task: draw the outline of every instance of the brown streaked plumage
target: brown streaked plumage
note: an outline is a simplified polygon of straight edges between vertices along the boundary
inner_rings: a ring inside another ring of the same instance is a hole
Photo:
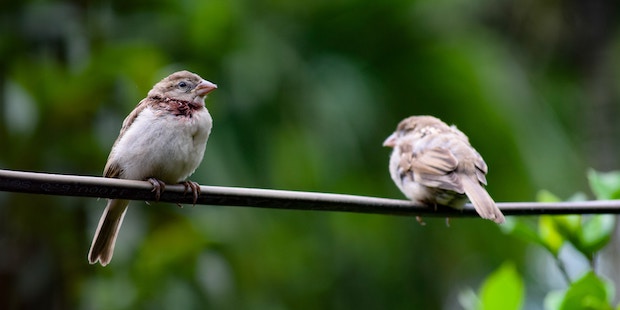
[[[200,189],[197,183],[184,180],[191,175],[201,162],[212,125],[212,119],[203,102],[207,94],[218,87],[189,71],[179,71],[163,79],[155,85],[126,118],[111,151],[104,169],[104,177],[150,181],[154,185],[155,199],[159,199],[160,192],[164,189],[166,183],[183,183],[187,189],[191,189],[196,201]],[[104,266],[108,264],[112,258],[117,236],[129,203],[127,200],[110,199],[101,217],[87,258],[91,264],[99,262]]]
[[[486,183],[486,175],[488,168],[481,156],[470,144],[467,136],[454,126],[449,126],[437,118],[430,116],[413,116],[403,120],[399,123],[395,132],[386,139],[383,145],[393,148],[389,168],[392,179],[403,193],[414,202],[429,205],[445,205],[461,209],[467,198],[471,201],[480,216],[498,223],[504,223],[504,216],[488,193],[483,187]]]

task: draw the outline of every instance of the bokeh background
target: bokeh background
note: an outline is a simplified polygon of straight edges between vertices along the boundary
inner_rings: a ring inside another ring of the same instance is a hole
[[[206,101],[215,123],[203,163],[191,179],[202,184],[311,191],[402,198],[386,172],[389,150],[380,146],[403,117],[430,113],[462,129],[490,166],[488,190],[497,201],[532,201],[541,188],[566,198],[578,191],[587,192],[585,173],[588,166],[604,171],[618,168],[620,42],[617,4],[612,1],[504,1],[420,0],[252,1],[248,0],[66,1],[3,1],[0,5],[0,168],[99,176],[124,118],[157,80],[180,68],[192,71],[220,86]],[[405,217],[204,206],[179,208],[173,204],[132,202],[122,228],[112,263],[106,267],[88,265],[86,255],[105,200],[0,193],[0,309],[400,309],[458,309],[463,292],[477,290],[485,276],[505,262],[513,262],[525,279],[527,308],[540,309],[545,293],[564,286],[543,253],[504,233],[490,221],[454,218],[448,228],[443,219],[425,219],[427,226]]]

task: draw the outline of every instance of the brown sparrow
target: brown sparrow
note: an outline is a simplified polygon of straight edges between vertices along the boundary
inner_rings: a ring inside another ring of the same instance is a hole
[[[207,142],[212,126],[212,119],[204,103],[205,96],[218,86],[189,71],[180,71],[170,75],[154,85],[148,94],[124,120],[120,133],[111,150],[104,171],[104,177],[137,180],[147,180],[153,184],[156,201],[167,183],[184,183],[186,190],[191,189],[195,201],[198,196],[200,189],[197,183],[184,180],[195,171],[202,160]],[[108,264],[112,257],[116,239],[129,202],[128,200],[110,199],[97,227],[88,256],[91,265],[99,261],[103,267]]]
[[[450,126],[435,117],[429,116],[412,116],[401,121],[398,125],[396,131],[384,141],[383,146],[392,147],[393,151],[390,158],[389,168],[392,179],[403,193],[414,202],[426,205],[444,205],[461,209],[468,198],[472,203],[480,217],[499,223],[503,223],[505,219],[502,213],[482,185],[486,185],[486,174],[488,169],[486,164],[480,155],[470,144],[467,136],[454,126]]]

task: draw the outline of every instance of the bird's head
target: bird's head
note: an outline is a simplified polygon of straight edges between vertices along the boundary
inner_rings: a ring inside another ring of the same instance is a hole
[[[150,90],[148,96],[151,97],[158,97],[164,99],[171,99],[189,102],[200,105],[204,105],[204,99],[206,95],[217,88],[217,85],[201,78],[202,77],[188,71],[180,71],[174,73],[163,79]]]
[[[383,146],[388,147],[395,147],[399,142],[402,137],[408,136],[412,133],[422,136],[431,132],[436,132],[449,130],[448,126],[440,120],[432,116],[411,116],[401,121],[398,125],[395,132],[390,135],[383,143]]]

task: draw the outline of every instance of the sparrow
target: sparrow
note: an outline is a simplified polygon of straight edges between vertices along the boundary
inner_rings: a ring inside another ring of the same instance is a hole
[[[482,157],[471,145],[467,136],[454,126],[449,126],[434,116],[411,116],[401,121],[394,132],[384,141],[383,146],[393,148],[389,162],[389,167],[391,178],[404,195],[414,202],[423,205],[445,205],[458,209],[462,209],[467,199],[471,201],[476,211],[482,218],[491,220],[497,223],[503,223],[505,219],[502,213],[483,186],[487,184],[486,175],[488,168]]]
[[[111,150],[104,169],[103,177],[136,180],[147,180],[152,184],[156,201],[167,184],[182,183],[187,191],[191,190],[196,201],[201,189],[197,183],[186,180],[195,170],[201,162],[212,127],[212,118],[205,106],[204,100],[207,94],[218,87],[214,84],[189,71],[180,71],[169,75],[153,86],[146,96],[124,120],[120,133]],[[97,227],[88,256],[89,264],[98,262],[104,267],[111,261],[117,236],[127,209],[129,200],[109,199]]]

